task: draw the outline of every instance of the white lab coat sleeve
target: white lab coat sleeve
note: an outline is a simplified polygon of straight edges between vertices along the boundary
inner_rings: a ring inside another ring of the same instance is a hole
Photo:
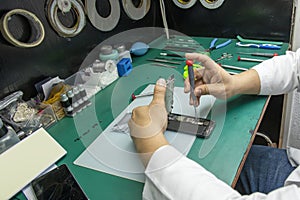
[[[216,199],[221,200],[241,200],[268,199],[272,200],[283,199],[300,199],[300,189],[294,184],[281,188],[270,193],[268,195],[260,193],[255,193],[248,196],[242,196],[236,191],[228,185],[216,177],[211,173],[195,162],[189,159],[183,155],[173,147],[169,145],[167,145],[160,148],[154,153],[149,162],[145,172],[146,176],[146,181],[144,186],[143,197],[144,200],[163,200],[165,199],[180,200],[184,199],[193,200],[199,199],[212,200]]]
[[[290,92],[298,87],[298,92],[300,89],[299,85],[300,77],[300,48],[296,52],[288,51],[287,50],[286,55],[276,56],[261,63],[252,68],[258,72],[260,80],[261,85],[260,92],[261,95],[273,95],[282,94]]]

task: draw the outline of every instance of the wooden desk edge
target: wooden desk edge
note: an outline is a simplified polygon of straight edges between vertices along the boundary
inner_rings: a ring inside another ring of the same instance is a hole
[[[254,131],[252,135],[248,146],[246,151],[240,164],[236,174],[233,181],[231,185],[232,188],[234,188],[237,182],[240,175],[241,171],[243,167],[249,152],[255,138],[256,134],[261,122],[264,115],[267,107],[269,103],[271,96],[272,95],[269,95],[267,100],[264,106],[259,119]]]

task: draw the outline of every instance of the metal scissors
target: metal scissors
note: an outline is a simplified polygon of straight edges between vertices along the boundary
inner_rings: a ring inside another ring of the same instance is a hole
[[[224,47],[230,44],[231,43],[231,39],[230,39],[223,43],[216,45],[216,43],[218,39],[219,38],[215,38],[211,41],[209,49],[206,50],[207,52],[211,52],[210,51]]]

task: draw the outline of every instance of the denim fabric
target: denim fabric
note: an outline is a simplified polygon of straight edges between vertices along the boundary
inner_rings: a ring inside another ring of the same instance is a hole
[[[246,160],[235,189],[244,195],[249,194],[256,192],[260,192],[266,194],[273,190],[283,186],[285,181],[288,176],[295,168],[289,163],[286,151],[287,150],[274,148],[273,147],[257,145],[253,145],[250,150],[249,154]]]

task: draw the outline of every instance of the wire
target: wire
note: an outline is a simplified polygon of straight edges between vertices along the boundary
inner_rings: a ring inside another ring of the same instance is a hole
[[[272,145],[273,143],[271,139],[269,137],[262,133],[258,132],[256,132],[256,135],[263,137],[267,142],[268,144]]]
[[[164,0],[160,0],[160,8],[162,16],[163,23],[167,39],[169,39],[169,32],[168,25],[166,17],[166,12],[165,7]]]

